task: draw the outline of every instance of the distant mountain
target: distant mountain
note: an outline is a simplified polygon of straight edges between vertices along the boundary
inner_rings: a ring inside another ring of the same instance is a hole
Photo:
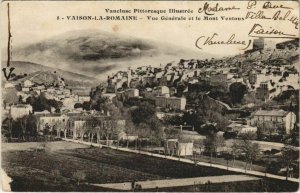
[[[88,86],[97,85],[100,81],[96,79],[95,78],[76,73],[70,72],[63,70],[55,68],[44,66],[43,65],[29,62],[15,61],[13,61],[10,65],[16,69],[12,72],[18,75],[24,75],[24,74],[28,75],[18,81],[21,81],[29,79],[37,83],[44,83],[46,84],[54,82],[58,80],[58,78],[63,78],[68,85],[73,86],[78,86],[80,85],[85,86],[83,85]]]
[[[35,63],[39,63],[56,68],[60,68],[65,70],[96,77],[101,79],[105,78],[104,74],[108,74],[116,69],[125,68],[129,66],[156,65],[184,58],[184,59],[211,57],[199,52],[192,52],[188,50],[172,46],[146,40],[129,37],[127,37],[99,31],[91,31],[82,30],[78,31],[73,31],[62,34],[40,42],[16,48],[13,53],[14,60],[27,61]]]

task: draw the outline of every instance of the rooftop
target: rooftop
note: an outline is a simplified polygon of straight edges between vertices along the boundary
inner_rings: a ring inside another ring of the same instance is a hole
[[[31,105],[23,104],[18,104],[11,106],[14,108],[27,108],[31,107]]]
[[[288,111],[280,110],[269,110],[271,111],[263,110],[259,110],[255,112],[254,115],[257,116],[285,116],[289,113]]]

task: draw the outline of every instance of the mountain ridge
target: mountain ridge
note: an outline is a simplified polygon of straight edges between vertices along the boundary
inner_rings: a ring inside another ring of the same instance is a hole
[[[35,43],[18,47],[14,51],[14,60],[25,61],[36,63],[41,63],[44,65],[62,69],[95,77],[99,79],[105,79],[106,75],[117,69],[145,65],[157,65],[182,58],[202,58],[211,56],[204,53],[191,51],[187,49],[145,39],[137,38],[131,36],[119,35],[112,33],[95,30],[94,31],[80,30],[67,32],[54,36],[45,40]]]

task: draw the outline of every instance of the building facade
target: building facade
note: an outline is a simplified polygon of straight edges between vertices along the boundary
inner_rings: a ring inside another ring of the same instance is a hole
[[[291,130],[293,129],[296,122],[296,117],[295,113],[282,110],[269,110],[271,111],[265,110],[257,110],[253,115],[250,121],[251,126],[266,127],[267,123],[272,126],[274,127],[281,128],[283,133],[288,134],[290,134]]]
[[[181,110],[185,110],[186,104],[186,98],[170,97],[158,96],[156,97],[155,98],[155,105],[160,107],[167,108],[171,108]]]

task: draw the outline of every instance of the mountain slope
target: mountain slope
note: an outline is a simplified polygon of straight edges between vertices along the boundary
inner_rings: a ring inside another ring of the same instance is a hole
[[[54,81],[54,83],[57,79],[59,77],[63,78],[68,85],[72,86],[85,85],[87,86],[94,85],[98,84],[99,81],[95,78],[76,73],[70,72],[63,70],[55,68],[48,67],[43,65],[29,62],[15,61],[13,61],[10,65],[16,69],[13,71],[16,75],[20,75],[27,74],[27,76],[19,80],[20,81],[26,80],[29,79],[33,80],[35,82],[40,83],[44,82],[45,83],[49,82],[50,83]]]
[[[194,52],[173,46],[137,38],[127,37],[99,31],[92,31],[80,30],[65,33],[40,42],[16,48],[14,51],[14,60],[27,61],[35,63],[41,63],[44,65],[62,69],[78,73],[96,77],[101,79],[105,78],[104,74],[108,74],[116,69],[145,65],[156,65],[180,59],[181,58],[199,58],[210,57],[200,52]]]
[[[16,61],[12,61],[11,66],[16,68],[15,69],[14,72],[19,74],[20,73],[26,73],[28,74],[33,73],[39,71],[55,71],[63,76],[67,79],[79,79],[85,81],[95,81],[96,79],[92,77],[77,73],[71,72],[68,71],[50,67],[35,63],[30,62]]]

